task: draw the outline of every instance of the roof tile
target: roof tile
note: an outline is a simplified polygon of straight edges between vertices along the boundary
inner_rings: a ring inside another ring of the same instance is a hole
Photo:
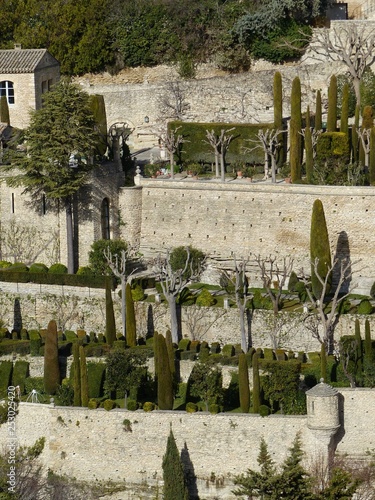
[[[0,73],[32,73],[37,67],[39,63],[48,50],[45,49],[11,49],[7,50],[0,50]]]

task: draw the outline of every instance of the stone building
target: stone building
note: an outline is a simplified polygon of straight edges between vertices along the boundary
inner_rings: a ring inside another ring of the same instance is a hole
[[[0,50],[0,96],[5,95],[8,101],[10,118],[10,123],[14,127],[23,129],[27,127],[29,122],[29,110],[38,109],[42,106],[42,95],[50,89],[60,78],[60,66],[58,61],[45,49],[23,49],[17,44],[14,49],[6,50]]]

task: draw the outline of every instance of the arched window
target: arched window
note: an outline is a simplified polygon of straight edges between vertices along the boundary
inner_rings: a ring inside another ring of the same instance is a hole
[[[5,80],[7,81],[1,81],[0,84],[0,96],[6,96],[7,98],[8,104],[13,104],[15,103],[14,92],[13,82],[9,81]]]
[[[108,198],[104,198],[101,205],[101,221],[102,239],[110,239],[110,225],[109,206],[109,202]]]

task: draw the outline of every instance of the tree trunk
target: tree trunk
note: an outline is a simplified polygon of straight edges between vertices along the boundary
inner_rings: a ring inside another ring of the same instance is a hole
[[[272,183],[276,183],[276,158],[277,157],[273,156],[271,158],[271,165],[272,179]]]
[[[67,246],[68,274],[74,274],[75,271],[74,266],[74,252],[73,229],[73,223],[72,204],[72,200],[71,195],[65,199],[66,211],[66,220],[67,242]]]
[[[240,317],[240,321],[241,341],[241,348],[244,353],[246,353],[248,349],[247,334],[245,324],[245,314],[244,316],[245,311],[245,307],[241,304],[237,303],[238,308],[239,308]]]
[[[225,166],[224,155],[222,152],[220,155],[221,177],[221,181],[224,182],[225,182]]]
[[[360,106],[361,102],[360,91],[360,82],[359,78],[353,78],[353,85],[356,98],[356,105]]]
[[[174,156],[173,152],[171,152],[169,153],[170,159],[170,164],[171,178],[174,179]]]
[[[172,342],[176,344],[178,344],[179,340],[178,330],[178,326],[177,309],[176,300],[175,296],[171,294],[172,295],[166,295],[166,299],[167,299],[170,310],[171,322],[171,328]]]
[[[215,174],[216,178],[218,178],[220,177],[219,162],[219,155],[218,151],[215,151]]]

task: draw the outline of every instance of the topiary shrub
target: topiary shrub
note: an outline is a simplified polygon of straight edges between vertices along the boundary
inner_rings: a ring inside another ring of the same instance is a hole
[[[143,289],[140,285],[136,285],[135,287],[131,289],[131,294],[134,302],[142,301],[144,300],[146,296]]]
[[[33,390],[37,391],[38,394],[43,394],[45,393],[44,388],[44,378],[42,377],[29,377],[25,379],[25,392],[26,394],[30,394]]]
[[[178,349],[182,351],[186,351],[190,349],[190,345],[191,343],[190,339],[187,339],[185,338],[180,340],[178,345]]]
[[[291,292],[295,292],[297,291],[295,287],[299,282],[299,280],[296,273],[293,271],[292,271],[289,278],[288,285],[288,291]]]
[[[9,268],[12,264],[11,262],[7,261],[0,261],[0,269],[4,269]]]
[[[2,361],[0,364],[0,396],[4,398],[7,393],[8,388],[11,384],[13,367],[13,365],[12,361]]]
[[[76,341],[77,340],[77,336],[75,332],[71,330],[65,330],[65,337],[67,341],[72,342]]]
[[[138,408],[138,404],[136,400],[131,399],[127,399],[127,410],[132,411],[136,411]]]
[[[88,403],[88,408],[91,409],[97,409],[99,405],[98,401],[94,399],[90,399]]]
[[[186,408],[186,412],[190,413],[194,413],[198,411],[198,406],[194,403],[192,402],[188,402],[186,405],[185,410]]]
[[[68,272],[68,271],[67,267],[63,264],[59,263],[54,263],[56,264],[51,265],[49,269],[48,268],[48,273],[53,274],[67,274]]]
[[[200,345],[201,345],[200,341],[196,340],[192,340],[190,346],[190,351],[193,352],[198,353],[200,350]]]
[[[231,344],[227,344],[223,346],[222,351],[222,355],[226,357],[230,357],[234,356],[235,352],[234,346]]]
[[[108,399],[104,401],[101,406],[107,411],[109,411],[115,408],[116,408],[116,402],[110,399]]]
[[[24,263],[16,262],[15,263],[5,269],[8,271],[8,270],[14,272],[28,272],[29,270],[28,265],[27,267]]]
[[[88,387],[88,395],[90,399],[103,397],[104,388],[105,372],[106,367],[105,363],[98,363],[88,362],[87,365]]]
[[[375,281],[372,285],[370,292],[370,296],[373,298],[375,298]]]
[[[220,412],[220,406],[217,404],[213,404],[209,405],[209,412],[212,414],[216,414]]]
[[[31,273],[46,273],[48,272],[48,268],[45,264],[41,263],[32,263],[29,269],[30,274]]]
[[[209,307],[213,306],[216,302],[216,300],[206,288],[204,288],[200,293],[197,298],[196,301],[196,305],[203,307]]]
[[[155,404],[152,402],[145,402],[143,405],[143,409],[145,412],[149,412],[154,410],[155,408]]]
[[[213,342],[211,345],[210,352],[211,354],[215,354],[220,353],[221,347],[219,342]]]
[[[371,303],[368,299],[363,299],[358,306],[357,311],[358,314],[371,314],[373,310],[373,307]]]
[[[268,406],[264,405],[260,405],[259,410],[259,412],[260,416],[265,417],[269,415],[270,415],[270,408]]]
[[[76,275],[82,276],[86,276],[90,277],[94,276],[93,270],[88,266],[83,266],[79,267],[76,273]]]
[[[13,369],[12,380],[12,385],[16,387],[18,386],[20,388],[20,392],[21,394],[25,394],[25,380],[29,375],[29,362],[22,360],[17,360],[14,365]]]

